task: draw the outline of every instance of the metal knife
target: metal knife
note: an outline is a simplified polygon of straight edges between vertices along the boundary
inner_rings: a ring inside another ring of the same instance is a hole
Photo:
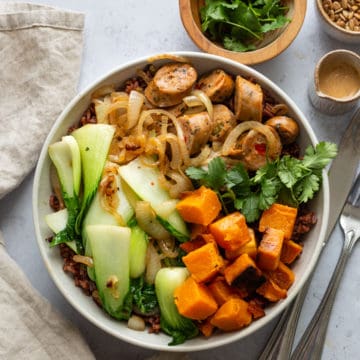
[[[329,171],[330,205],[328,227],[326,232],[324,244],[326,243],[337,221],[349,193],[356,174],[360,159],[360,107],[355,113],[342,138],[339,147],[339,151],[336,157],[333,161]]]
[[[328,224],[323,245],[326,244],[338,219],[354,180],[360,160],[360,107],[354,114],[341,140],[336,158],[332,162],[329,172],[330,204]],[[284,311],[269,340],[259,357],[258,360],[288,360],[290,357],[298,320],[311,280],[310,277],[291,305]]]

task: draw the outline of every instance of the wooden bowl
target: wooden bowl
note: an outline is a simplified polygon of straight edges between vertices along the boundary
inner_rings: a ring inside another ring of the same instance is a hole
[[[207,38],[201,30],[200,9],[204,4],[204,0],[179,0],[179,7],[182,22],[188,34],[195,44],[202,50],[208,53],[222,56],[239,62],[248,65],[257,64],[271,59],[283,52],[292,42],[296,37],[302,26],[306,12],[307,2],[304,0],[287,0],[289,10],[287,16],[292,20],[287,25],[265,37],[256,50],[245,52],[238,52],[225,49],[220,43],[216,43]]]
[[[330,17],[324,8],[322,0],[317,0],[316,2],[317,14],[321,24],[322,28],[327,35],[341,42],[345,42],[349,44],[360,44],[360,31],[352,31],[349,29],[344,28],[340,26],[334,21]],[[342,10],[348,11],[348,8]],[[349,3],[346,0],[345,3]],[[340,16],[341,11],[338,15]],[[360,19],[358,22],[360,23]],[[359,14],[359,9],[358,12]]]

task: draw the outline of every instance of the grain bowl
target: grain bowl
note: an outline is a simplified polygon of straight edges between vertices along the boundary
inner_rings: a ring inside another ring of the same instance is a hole
[[[188,34],[194,43],[202,50],[211,54],[219,55],[239,62],[248,65],[253,65],[267,61],[275,57],[287,49],[297,36],[302,26],[306,14],[307,2],[302,0],[287,0],[283,2],[288,9],[285,15],[290,21],[285,24],[281,27],[273,31],[269,31],[262,39],[256,42],[255,49],[241,52],[226,49],[220,41],[212,39],[202,31],[202,23],[200,10],[206,3],[202,0],[179,0],[180,13],[182,22]]]
[[[142,58],[120,66],[97,81],[73,99],[56,121],[43,146],[36,169],[33,191],[33,207],[34,221],[37,240],[43,260],[54,282],[63,295],[75,309],[96,326],[110,334],[122,340],[138,346],[156,350],[186,352],[210,349],[231,343],[253,334],[258,330],[266,326],[288,306],[305,283],[313,269],[321,250],[329,214],[329,192],[327,176],[324,171],[320,190],[310,204],[310,208],[316,215],[318,220],[310,232],[305,235],[304,246],[301,256],[293,263],[292,268],[296,280],[286,293],[282,290],[283,298],[275,303],[269,303],[265,310],[265,315],[238,331],[223,332],[217,330],[208,340],[203,336],[197,336],[175,346],[168,346],[171,337],[162,332],[158,334],[152,334],[147,331],[135,331],[133,324],[130,329],[126,322],[115,319],[107,314],[88,296],[75,286],[72,277],[63,271],[63,261],[56,247],[49,247],[48,239],[54,235],[45,219],[53,211],[49,205],[49,199],[52,193],[52,183],[50,176],[51,160],[49,156],[49,146],[60,141],[83,115],[93,100],[94,96],[110,86],[121,86],[127,80],[132,78],[151,63],[158,67],[164,67],[170,63],[181,59],[195,68],[199,75],[205,74],[214,69],[220,69],[229,74],[255,82],[266,94],[266,99],[272,98],[275,103],[282,104],[282,109],[286,107],[288,115],[297,122],[300,132],[297,142],[302,152],[309,145],[315,146],[318,142],[315,135],[308,122],[297,106],[284,91],[260,73],[237,62],[213,55],[190,52],[181,52],[164,55],[159,55],[149,58]],[[117,284],[116,278],[106,279],[106,287],[112,295],[113,284]],[[140,166],[136,166],[127,178],[139,183],[143,180],[131,175],[139,170]],[[96,260],[94,255],[96,282],[100,276],[96,271]],[[162,202],[162,216],[165,216],[166,206]],[[199,104],[192,97],[186,100]],[[91,151],[92,147],[86,147],[85,151]],[[96,141],[97,146],[101,146],[102,142]],[[114,96],[123,96],[117,92]],[[165,98],[169,99],[169,92]],[[214,244],[209,243],[210,248]],[[200,311],[206,311],[201,307]]]

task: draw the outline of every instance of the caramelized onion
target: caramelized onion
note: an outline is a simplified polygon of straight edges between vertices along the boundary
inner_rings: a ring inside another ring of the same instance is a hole
[[[155,278],[157,273],[161,268],[161,258],[154,246],[150,241],[147,248],[146,259],[146,266],[145,279],[146,283],[150,284],[154,284]]]
[[[89,267],[93,267],[93,259],[91,257],[87,256],[86,256],[75,254],[72,259],[73,259],[74,262],[83,264]]]
[[[209,115],[211,121],[213,121],[213,105],[209,97],[202,91],[197,89],[192,91],[192,95],[196,96],[205,106]]]
[[[127,110],[127,122],[126,126],[127,130],[131,129],[132,128],[137,124],[144,101],[145,98],[144,95],[139,92],[133,89],[130,93],[129,98]]]
[[[105,85],[97,89],[91,94],[91,98],[93,99],[97,98],[101,98],[105,96],[110,94],[115,91],[115,89],[114,85]]]
[[[137,201],[135,209],[135,215],[138,223],[141,228],[148,234],[155,239],[165,240],[169,238],[170,236],[169,232],[162,226],[156,218],[156,215],[151,207],[150,203],[146,201]]]
[[[270,158],[276,154],[279,147],[279,140],[273,132],[271,128],[263,124],[256,121],[246,121],[239,124],[230,132],[225,140],[222,151],[222,156],[228,156],[231,152],[231,151],[235,146],[238,139],[240,135],[246,131],[253,130],[257,131],[262,134],[266,137],[267,145],[267,151]]]

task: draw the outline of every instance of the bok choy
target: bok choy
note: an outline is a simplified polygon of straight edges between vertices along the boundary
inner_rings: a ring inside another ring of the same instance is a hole
[[[79,202],[79,195],[81,179],[81,162],[80,151],[77,142],[72,136],[68,135],[63,137],[61,141],[55,143],[50,145],[48,151],[50,157],[56,169],[61,187],[61,192],[68,214],[65,228],[56,233],[49,246],[55,246],[61,243],[77,240],[77,243],[78,247],[81,248],[81,243],[77,238],[75,230],[75,226],[80,207]]]

